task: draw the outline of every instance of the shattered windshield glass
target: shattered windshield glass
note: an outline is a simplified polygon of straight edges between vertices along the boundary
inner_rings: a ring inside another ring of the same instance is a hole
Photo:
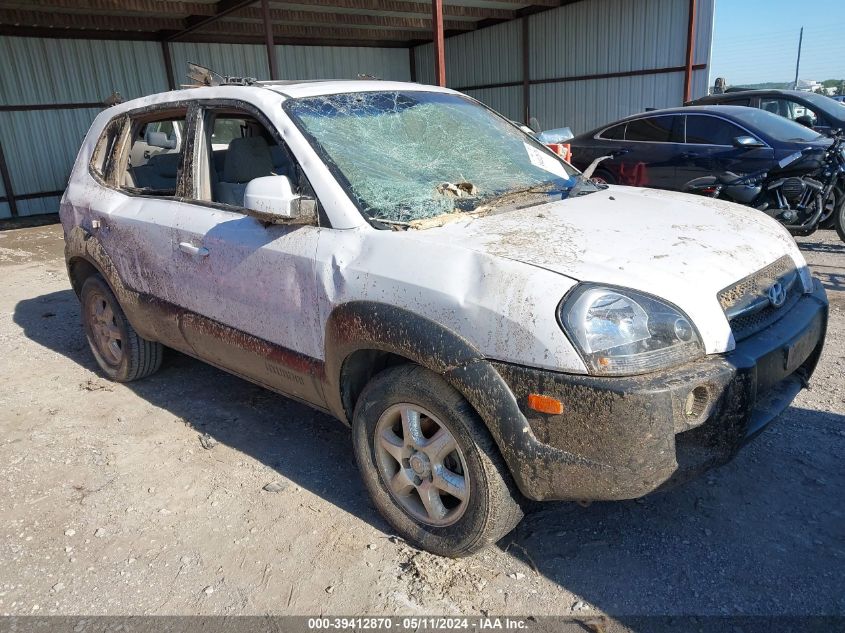
[[[562,192],[575,185],[574,171],[540,144],[497,115],[469,99],[453,94],[409,91],[351,93],[292,99],[285,103],[286,110],[347,188],[364,214],[371,219],[398,222],[409,222],[457,212],[472,212],[489,206],[512,192]]]

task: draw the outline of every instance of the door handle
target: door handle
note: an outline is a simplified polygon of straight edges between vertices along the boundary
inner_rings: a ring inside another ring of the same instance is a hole
[[[701,154],[693,152],[683,152],[685,153],[681,153],[680,157],[681,159],[685,159],[696,158],[701,156]]]
[[[179,249],[183,252],[192,256],[198,259],[203,259],[209,255],[209,251],[207,248],[200,246],[196,246],[188,242],[180,242],[179,245]]]

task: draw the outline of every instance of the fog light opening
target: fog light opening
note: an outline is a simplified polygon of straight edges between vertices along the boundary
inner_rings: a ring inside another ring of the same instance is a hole
[[[701,416],[707,406],[709,399],[709,394],[707,388],[703,386],[698,386],[689,393],[686,399],[684,411],[687,418],[697,418]]]

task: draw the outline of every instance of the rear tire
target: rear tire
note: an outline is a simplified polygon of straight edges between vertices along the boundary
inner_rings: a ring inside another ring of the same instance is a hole
[[[519,496],[495,444],[482,420],[465,399],[438,375],[422,367],[410,364],[384,370],[368,383],[357,402],[353,419],[353,441],[356,460],[369,494],[379,511],[407,542],[435,554],[452,557],[467,556],[498,540],[513,529],[522,518]]]
[[[81,292],[82,320],[89,346],[99,366],[109,379],[119,382],[128,382],[149,376],[160,368],[164,348],[160,343],[144,339],[137,333],[128,321],[116,298],[108,285],[100,275],[92,275],[85,280]]]
[[[830,195],[833,199],[825,201],[826,209],[823,213],[818,226],[822,229],[828,229],[835,228],[836,220],[836,213],[841,206],[845,204],[845,188],[839,186],[835,186]]]

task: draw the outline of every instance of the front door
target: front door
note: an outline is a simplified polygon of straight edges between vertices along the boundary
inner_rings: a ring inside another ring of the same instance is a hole
[[[774,152],[771,147],[736,147],[734,141],[738,136],[750,136],[749,132],[726,120],[716,116],[695,114],[686,116],[685,142],[680,149],[675,188],[683,191],[686,183],[696,178],[732,172],[741,175],[769,168],[773,164]]]
[[[198,146],[197,159],[192,163],[194,190],[192,198],[178,202],[174,227],[171,275],[177,293],[169,300],[185,310],[180,317],[181,333],[198,357],[289,395],[321,406],[322,351],[320,344],[314,262],[319,231],[316,225],[267,225],[244,213],[244,192],[251,179],[273,175],[290,175],[296,168],[291,156],[258,111],[228,107],[205,107],[196,116],[197,123],[189,131]]]

